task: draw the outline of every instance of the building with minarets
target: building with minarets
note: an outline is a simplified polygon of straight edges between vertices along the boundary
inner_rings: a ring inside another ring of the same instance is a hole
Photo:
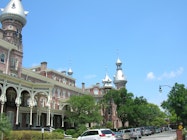
[[[65,113],[67,109],[68,104],[66,102],[71,96],[75,95],[79,96],[81,95],[88,94],[93,95],[97,103],[103,96],[107,91],[114,88],[112,85],[112,81],[107,74],[102,81],[103,85],[102,86],[98,83],[90,87],[85,87],[84,83],[82,84],[82,88],[76,87],[76,81],[73,77],[73,72],[71,68],[66,71],[61,72],[48,68],[47,62],[41,62],[40,65],[30,68],[24,68],[22,64],[23,58],[23,46],[22,30],[25,26],[27,21],[26,19],[28,12],[24,10],[21,0],[10,0],[8,4],[1,11],[0,17],[0,21],[2,25],[2,29],[0,29],[0,108],[1,114],[6,113],[10,121],[13,129],[17,128],[22,129],[28,129],[36,127],[49,127],[66,129],[73,126],[66,121],[67,117]],[[117,68],[116,74],[113,82],[115,83],[116,89],[120,89],[121,87],[125,87],[126,82],[127,82],[121,68],[121,61],[118,60],[116,64]],[[111,117],[116,119],[110,120],[115,123],[114,128],[119,127],[120,120],[117,120],[117,117]],[[116,109],[113,105],[113,114],[109,114],[116,116]]]
[[[2,25],[2,29],[0,29],[0,106],[1,114],[3,113],[7,114],[13,128],[19,127],[21,129],[26,129],[37,126],[43,127],[50,126],[56,128],[67,128],[71,126],[66,122],[66,118],[65,111],[68,105],[64,102],[71,96],[74,95],[91,94],[76,87],[75,79],[72,77],[73,73],[72,69],[69,69],[66,73],[65,71],[61,72],[56,71],[47,67],[47,62],[41,62],[41,65],[27,69],[22,66],[23,54],[22,31],[23,28],[26,24],[26,17],[29,12],[25,11],[22,5],[21,0],[10,0],[8,4],[1,11],[0,17],[0,21]]]
[[[112,85],[112,81],[108,75],[107,73],[106,75],[102,82],[103,82],[103,88],[105,92],[106,95],[107,93],[110,89],[116,89],[118,90],[122,88],[126,88],[126,85],[127,81],[122,70],[122,63],[120,59],[118,57],[116,64],[117,67],[116,72],[116,76],[115,74],[113,82],[115,86],[114,88]],[[104,120],[107,121],[111,121],[113,126],[113,128],[117,129],[123,126],[122,122],[121,121],[118,117],[117,112],[117,107],[112,98],[109,102],[109,106],[111,106],[106,110],[105,110],[104,114],[106,119]]]

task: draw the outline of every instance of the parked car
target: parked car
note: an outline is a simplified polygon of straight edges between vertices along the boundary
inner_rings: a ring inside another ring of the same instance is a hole
[[[141,127],[141,132],[142,136],[147,136],[151,135],[152,132],[151,131],[149,128],[150,127]]]
[[[135,131],[137,134],[139,139],[140,138],[142,137],[141,130],[138,126],[137,128],[132,128],[134,132]]]
[[[115,140],[124,140],[123,137],[123,133],[119,131],[115,132],[113,132],[115,135]]]
[[[150,128],[151,134],[155,134],[155,127],[153,126],[148,126],[149,130]]]
[[[91,130],[86,130],[82,135],[77,138],[77,140],[93,140],[91,139],[96,140],[116,140],[115,134],[114,134],[112,130],[108,129],[89,129]]]
[[[130,129],[123,129],[118,132],[121,132],[123,135],[123,140],[130,140],[130,133],[131,133]]]
[[[162,131],[161,127],[155,127],[155,133],[161,133]]]
[[[134,139],[134,140],[138,139],[142,137],[141,133],[141,129],[139,128],[131,128],[127,129],[119,130],[122,132],[125,134],[125,133],[129,135],[131,137],[128,139]]]

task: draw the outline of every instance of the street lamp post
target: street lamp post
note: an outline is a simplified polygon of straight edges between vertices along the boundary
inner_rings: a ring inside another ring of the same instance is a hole
[[[162,87],[168,87],[172,89],[172,87],[168,85],[159,85],[159,92],[162,93]],[[170,127],[169,122],[169,118],[167,119],[168,127],[169,128]]]
[[[171,86],[167,85],[159,85],[159,90],[160,94],[162,91],[162,87],[167,86],[165,87],[173,88]]]
[[[177,136],[177,140],[182,140],[182,130],[183,128],[182,123],[180,123],[177,130],[176,131]],[[159,88],[159,92],[162,92],[162,87],[165,86],[166,86],[172,89],[172,87],[168,85],[160,85]],[[174,90],[176,93],[175,89],[174,87]],[[178,122],[178,118],[177,116],[177,120]],[[169,123],[168,126],[169,128]]]

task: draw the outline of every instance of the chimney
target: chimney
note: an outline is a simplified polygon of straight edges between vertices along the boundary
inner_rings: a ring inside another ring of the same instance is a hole
[[[60,72],[63,74],[66,75],[66,71],[64,70]]]
[[[41,62],[41,71],[45,71],[47,68],[47,62]]]
[[[85,83],[82,83],[82,90],[84,93],[85,89]]]

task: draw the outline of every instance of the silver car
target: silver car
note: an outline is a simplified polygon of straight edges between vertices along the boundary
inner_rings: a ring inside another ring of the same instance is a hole
[[[134,140],[138,139],[142,137],[141,133],[141,129],[139,128],[131,128],[127,129],[122,130],[124,131],[126,130],[127,131],[128,129],[129,133],[130,139],[134,139]]]
[[[123,140],[130,140],[130,136],[131,130],[129,129],[123,129],[118,132],[121,132],[123,135]]]

